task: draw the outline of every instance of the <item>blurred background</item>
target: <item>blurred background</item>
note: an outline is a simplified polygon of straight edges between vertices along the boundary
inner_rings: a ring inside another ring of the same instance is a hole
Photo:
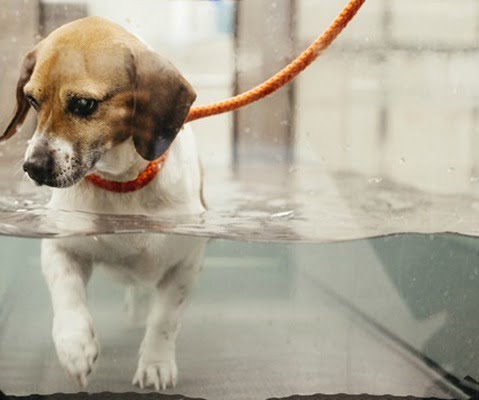
[[[324,54],[291,85],[263,101],[238,112],[194,122],[203,161],[206,165],[240,166],[246,163],[314,164],[325,170],[350,169],[373,178],[391,177],[415,186],[441,192],[465,192],[479,184],[478,119],[479,80],[475,78],[479,59],[479,2],[475,0],[430,0],[418,2],[413,0],[368,0],[355,19],[328,51]],[[2,101],[0,120],[5,126],[12,112],[14,89],[22,55],[48,33],[65,22],[88,15],[105,16],[139,35],[158,51],[171,59],[189,79],[198,92],[197,105],[226,98],[261,82],[289,62],[324,30],[345,4],[344,0],[237,0],[137,0],[133,8],[128,0],[80,1],[2,0],[0,11],[0,45],[3,50],[0,62],[3,78],[0,83]],[[13,146],[3,144],[0,151],[14,153]],[[31,135],[31,129],[25,128],[24,136]]]

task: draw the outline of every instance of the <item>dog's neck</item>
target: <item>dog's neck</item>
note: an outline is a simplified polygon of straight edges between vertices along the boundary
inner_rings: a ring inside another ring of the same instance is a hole
[[[115,146],[104,154],[96,164],[94,169],[92,172],[106,179],[122,182],[134,179],[145,169],[149,162],[140,157],[136,151],[132,140],[130,139],[123,143]]]

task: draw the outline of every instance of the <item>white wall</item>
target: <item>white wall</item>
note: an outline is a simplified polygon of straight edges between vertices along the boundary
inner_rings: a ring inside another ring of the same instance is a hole
[[[354,169],[370,176],[385,177],[390,176],[407,183],[440,191],[468,191],[476,181],[478,153],[477,120],[479,81],[476,76],[479,65],[478,31],[479,2],[474,0],[368,0],[347,29],[327,52],[299,79],[298,96],[297,157],[303,162],[320,162],[326,168]],[[299,42],[304,46],[316,36],[332,19],[346,2],[342,0],[299,0]]]

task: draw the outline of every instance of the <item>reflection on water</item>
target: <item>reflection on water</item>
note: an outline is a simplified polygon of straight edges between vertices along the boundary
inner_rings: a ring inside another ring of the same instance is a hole
[[[356,239],[406,232],[432,233],[437,232],[453,232],[477,236],[479,232],[478,197],[472,184],[469,193],[443,195],[421,190],[383,178],[373,180],[365,175],[341,172],[321,172],[320,167],[299,167],[289,170],[264,166],[241,168],[241,173],[236,174],[228,170],[207,170],[205,185],[206,201],[210,210],[199,216],[182,216],[178,217],[143,215],[108,215],[45,209],[48,193],[27,184],[11,188],[8,179],[0,182],[0,234],[28,237],[59,237],[113,233],[159,232],[249,241],[298,242],[326,242]]]
[[[283,397],[298,393],[362,393],[449,397],[457,397],[461,394],[453,387],[466,376],[479,378],[479,358],[477,354],[477,336],[479,319],[474,311],[479,300],[477,262],[478,249],[477,240],[453,235],[403,235],[333,244],[303,244],[289,245],[212,241],[207,246],[204,269],[185,313],[177,345],[179,380],[177,388],[166,392],[210,399],[241,399]],[[75,382],[65,379],[56,357],[50,333],[52,314],[47,288],[41,276],[39,259],[40,241],[2,237],[0,244],[3,258],[0,273],[0,370],[0,388],[10,394],[71,392],[79,390]],[[89,306],[101,347],[101,354],[88,386],[89,391],[136,391],[130,384],[136,370],[138,347],[144,336],[144,305],[150,303],[149,295],[130,286],[127,290],[101,268],[94,271],[89,288]],[[426,363],[425,356],[435,362],[436,366]],[[109,240],[107,236],[98,236],[96,240]]]
[[[414,318],[420,321],[427,321],[441,315],[442,327],[426,339],[422,347],[423,352],[459,377],[470,375],[479,378],[479,321],[477,310],[479,302],[479,244],[476,239],[462,237],[440,236],[422,236],[414,235],[401,237],[393,240],[383,240],[373,243],[373,248],[392,283],[404,301]]]

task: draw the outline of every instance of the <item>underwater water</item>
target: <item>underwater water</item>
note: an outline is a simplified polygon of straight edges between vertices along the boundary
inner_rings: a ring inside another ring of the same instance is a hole
[[[300,394],[327,393],[359,393],[428,396],[443,398],[459,398],[470,392],[464,377],[479,378],[479,356],[478,347],[479,317],[476,309],[479,299],[479,243],[476,239],[452,234],[407,234],[344,242],[307,244],[251,243],[227,240],[213,240],[208,243],[204,266],[184,317],[177,347],[177,357],[180,376],[178,386],[164,393],[180,393],[188,397],[212,399],[262,399]],[[50,333],[52,314],[48,291],[41,275],[40,260],[40,240],[8,237],[0,237],[1,263],[0,286],[0,387],[5,393],[19,395],[33,393],[76,392],[80,390],[75,382],[68,379],[58,363]],[[136,367],[138,347],[144,330],[139,321],[131,321],[124,307],[125,288],[99,269],[94,272],[89,287],[89,303],[102,349],[97,366],[89,381],[88,391],[140,391],[130,383]]]

